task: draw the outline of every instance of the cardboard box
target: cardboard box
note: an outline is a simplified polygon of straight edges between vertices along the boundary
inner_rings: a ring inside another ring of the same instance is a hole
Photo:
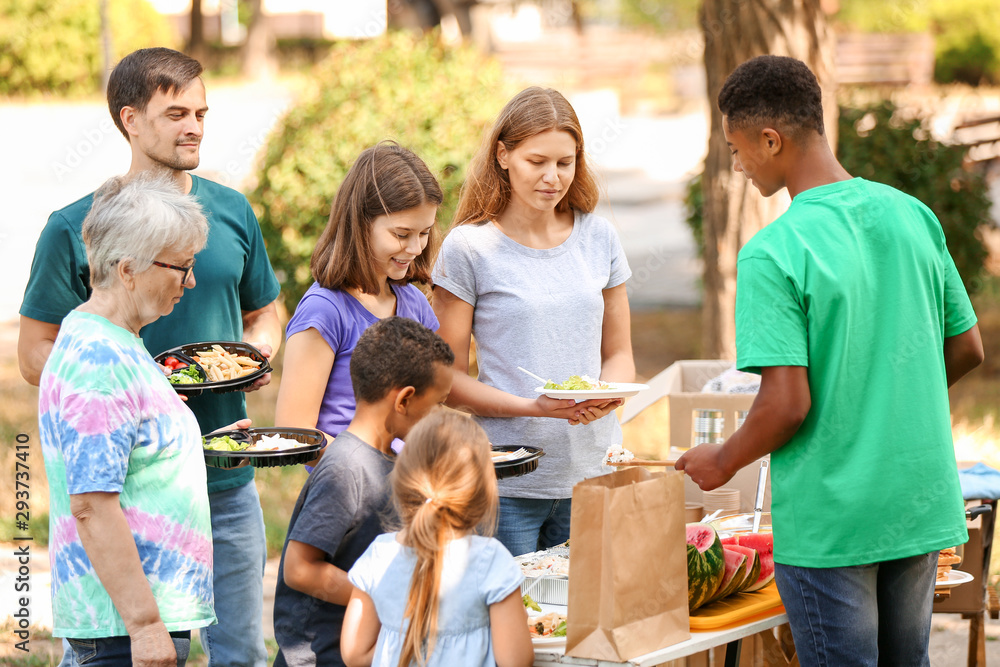
[[[622,409],[623,446],[644,458],[665,459],[669,457],[671,446],[685,448],[691,445],[692,416],[694,409],[719,409],[724,411],[724,435],[727,439],[736,429],[737,412],[750,409],[756,395],[705,393],[701,391],[705,384],[733,366],[733,362],[724,360],[683,360],[673,364],[645,383],[651,387],[627,401]],[[740,470],[725,487],[740,489],[741,511],[752,512],[759,471],[759,460]],[[702,503],[702,491],[685,475],[685,501]],[[765,494],[764,511],[770,511],[770,480]]]
[[[673,364],[647,382],[650,388],[626,402],[622,416],[623,425],[637,418],[637,425],[653,422],[662,427],[669,436],[658,444],[665,455],[670,446],[686,448],[691,445],[692,417],[694,409],[718,409],[724,411],[724,435],[727,439],[735,431],[738,412],[750,409],[756,395],[705,393],[701,391],[705,384],[733,366],[733,362],[722,360],[684,360]]]

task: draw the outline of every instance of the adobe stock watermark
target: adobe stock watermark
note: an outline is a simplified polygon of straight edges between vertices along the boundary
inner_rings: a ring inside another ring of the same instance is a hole
[[[613,117],[605,120],[601,129],[597,134],[587,138],[587,153],[591,156],[596,157],[605,154],[608,150],[622,135],[628,126],[621,117]]]
[[[261,148],[265,146],[271,133],[280,123],[286,112],[284,109],[273,113],[269,121],[264,128],[253,134],[249,135],[242,140],[237,148],[238,159],[231,159],[226,162],[224,169],[218,180],[223,185],[233,188],[241,176],[245,176],[249,171]]]
[[[88,159],[103,142],[111,135],[112,139],[120,133],[110,116],[105,118],[95,127],[84,128],[80,132],[79,139],[72,141],[66,146],[64,155],[61,160],[51,163],[51,169],[58,182],[62,182],[65,177],[85,164]]]

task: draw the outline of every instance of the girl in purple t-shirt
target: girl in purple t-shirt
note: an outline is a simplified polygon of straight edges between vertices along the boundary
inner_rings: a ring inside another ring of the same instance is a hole
[[[276,404],[275,425],[319,429],[332,440],[348,425],[356,409],[349,368],[352,352],[362,332],[379,319],[394,315],[411,318],[436,331],[440,326],[423,293],[412,282],[429,282],[433,247],[436,243],[435,216],[442,199],[442,190],[424,162],[412,152],[388,141],[363,151],[347,174],[335,198],[328,223],[312,255],[310,267],[315,281],[300,301],[287,327],[283,373]]]

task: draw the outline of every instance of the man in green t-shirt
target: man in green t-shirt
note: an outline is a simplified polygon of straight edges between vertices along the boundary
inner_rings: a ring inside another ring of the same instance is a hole
[[[275,304],[280,290],[265,250],[258,222],[246,198],[241,193],[188,173],[197,167],[207,105],[200,63],[184,54],[165,48],[141,49],[123,58],[111,74],[107,94],[111,116],[131,147],[130,175],[153,170],[170,176],[180,190],[195,197],[209,221],[208,243],[197,256],[196,285],[171,313],[140,331],[145,347],[152,355],[184,343],[244,340],[271,357],[280,346],[282,330]],[[209,653],[210,665],[267,665],[263,633],[263,571],[266,560],[264,525],[251,467],[234,470],[208,469],[208,488],[212,517],[214,602],[218,623],[202,631],[202,642]],[[33,385],[37,383],[65,315],[90,297],[89,267],[81,235],[82,223],[92,204],[91,194],[50,215],[37,244],[21,309],[18,354],[22,375]],[[237,392],[225,394],[205,393],[188,401],[204,434],[246,417],[244,394]],[[247,390],[256,390],[271,380],[268,374]],[[63,664],[72,664],[72,655],[66,655]]]
[[[775,576],[802,665],[926,664],[938,550],[968,540],[950,427],[948,387],[982,362],[983,349],[972,306],[946,247],[941,225],[926,205],[890,187],[851,177],[836,160],[824,135],[821,93],[815,77],[801,61],[785,57],[761,56],[739,66],[724,83],[718,102],[735,166],[767,197],[786,187],[793,200],[787,212],[748,241],[738,257],[736,313],[737,368],[762,374],[760,391],[742,428],[721,446],[702,445],[687,452],[677,463],[702,489],[716,489],[757,458],[771,453]]]

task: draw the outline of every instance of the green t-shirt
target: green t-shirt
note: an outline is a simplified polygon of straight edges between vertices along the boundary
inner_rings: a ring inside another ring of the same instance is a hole
[[[153,355],[181,344],[206,341],[239,341],[243,336],[242,312],[260,309],[277,299],[280,288],[268,260],[258,222],[246,198],[235,190],[192,175],[191,195],[201,204],[209,222],[209,234],[205,248],[198,253],[195,271],[196,287],[187,291],[170,314],[144,327],[140,332],[146,348]],[[60,324],[67,313],[90,297],[89,266],[81,234],[83,221],[93,202],[91,194],[52,214],[38,240],[20,314],[46,323]],[[244,394],[240,392],[221,394],[206,392],[189,400],[188,405],[195,414],[203,434],[246,417]],[[210,493],[231,489],[253,481],[253,469],[248,467],[230,471],[208,468],[208,488]]]
[[[924,204],[892,188],[857,178],[807,190],[795,197],[787,213],[755,235],[740,252],[737,267],[736,328],[738,369],[754,372],[773,366],[807,366],[812,403],[808,416],[791,440],[772,454],[772,509],[776,562],[803,567],[842,567],[907,557],[966,542],[967,536],[951,431],[943,339],[969,330],[977,320],[950,254],[938,219]]]

